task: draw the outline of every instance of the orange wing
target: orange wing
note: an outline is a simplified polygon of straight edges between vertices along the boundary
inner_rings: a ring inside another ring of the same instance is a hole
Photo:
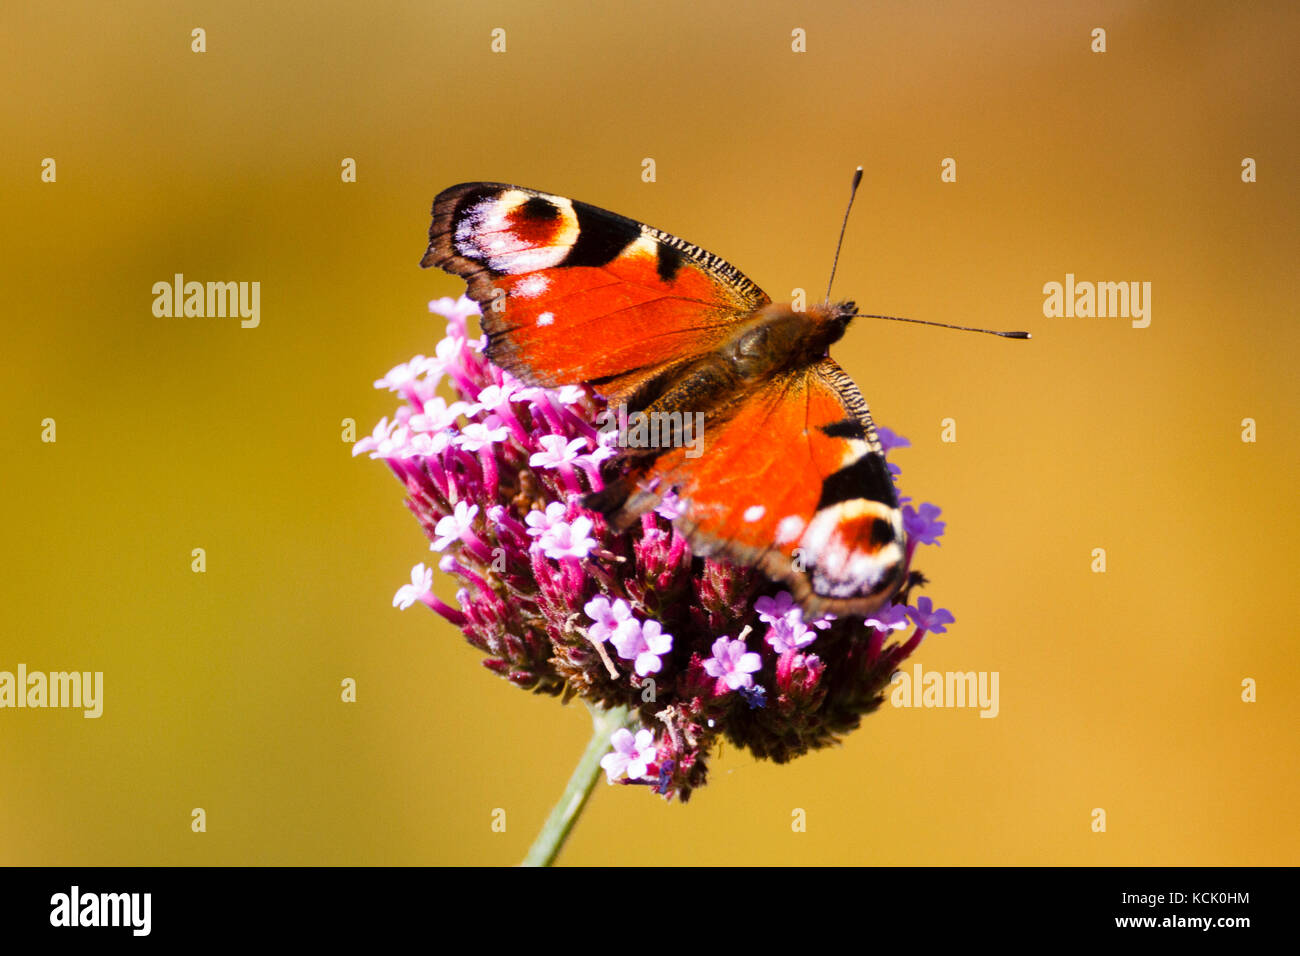
[[[740,562],[761,567],[768,576],[784,582],[809,612],[868,614],[889,600],[905,575],[906,539],[898,500],[868,408],[855,384],[833,360],[826,358],[805,369],[773,379],[708,417],[704,425],[702,446],[669,449],[655,461],[642,485],[654,488],[634,495],[623,507],[621,519],[648,509],[668,488],[675,488],[687,511],[676,523],[698,554],[724,554]]]
[[[720,258],[674,236],[594,206],[516,186],[494,183],[466,183],[444,190],[434,201],[429,246],[421,265],[438,267],[467,279],[469,296],[481,305],[489,359],[527,383],[552,387],[567,384],[589,383],[616,405],[645,383],[721,344],[738,321],[771,299],[749,279]]]

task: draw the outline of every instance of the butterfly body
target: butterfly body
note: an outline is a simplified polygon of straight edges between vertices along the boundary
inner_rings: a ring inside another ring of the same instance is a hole
[[[738,323],[734,334],[711,351],[642,382],[635,391],[625,397],[626,411],[668,415],[705,409],[708,416],[716,419],[734,405],[748,400],[750,391],[763,388],[778,376],[799,373],[826,357],[829,344],[841,336],[854,307],[851,302],[831,307],[815,307],[807,312],[797,311],[788,305],[766,305]]]
[[[843,335],[855,311],[852,302],[795,309],[773,303],[758,286],[721,258],[665,232],[577,201],[505,184],[469,182],[443,191],[434,202],[429,248],[423,260],[468,280],[468,294],[480,304],[489,359],[526,383],[547,386],[586,384],[605,397],[610,407],[680,423],[688,415],[703,416],[702,450],[673,440],[648,448],[626,448],[605,488],[583,502],[624,527],[674,489],[684,510],[675,523],[700,555],[718,554],[755,566],[784,583],[809,612],[868,613],[887,601],[905,577],[906,543],[897,496],[867,406],[853,382],[828,355],[828,348]]]
[[[767,305],[758,310],[719,351],[730,362],[746,382],[762,381],[774,375],[803,368],[826,357],[830,345],[842,337],[854,310],[854,303],[843,303],[833,306],[815,306],[806,311],[796,311],[789,305]]]

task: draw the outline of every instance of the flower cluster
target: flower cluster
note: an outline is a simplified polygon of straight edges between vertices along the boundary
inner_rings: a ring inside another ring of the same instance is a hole
[[[466,322],[479,308],[465,297],[432,301],[429,309],[447,319],[447,330],[432,356],[418,356],[388,372],[375,386],[398,393],[403,405],[354,445],[353,454],[384,460],[405,488],[406,501],[438,555],[437,568],[457,582],[454,606],[436,595],[432,568],[420,562],[392,600],[401,609],[420,601],[459,628],[495,674],[536,693],[583,698],[594,707],[628,706],[633,727],[615,732],[602,765],[611,782],[644,783],[663,796],[684,799],[706,780],[708,755],[721,738],[780,763],[834,742],[880,705],[890,677],[929,632],[942,633],[954,617],[924,597],[907,606],[911,587],[925,580],[914,570],[896,602],[868,618],[807,618],[788,592],[753,569],[695,555],[673,525],[679,506],[671,493],[629,529],[618,534],[580,504],[582,495],[603,488],[602,464],[617,454],[596,426],[604,402],[586,388],[530,388],[485,359],[482,341],[470,337]],[[945,528],[936,506],[905,504],[909,568],[917,544],[935,544]],[[886,450],[907,446],[907,441],[881,428]]]

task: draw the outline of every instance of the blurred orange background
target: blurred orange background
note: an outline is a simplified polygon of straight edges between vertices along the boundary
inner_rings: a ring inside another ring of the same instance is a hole
[[[346,417],[364,434],[394,403],[370,383],[442,335],[424,304],[463,285],[420,268],[432,196],[461,180],[501,180],[569,195],[663,227],[732,261],[780,301],[797,286],[820,298],[853,166],[866,169],[835,287],[866,310],[1033,332],[1030,344],[864,319],[834,350],[884,423],[914,442],[896,456],[907,493],[942,505],[949,533],[920,564],[957,622],[913,658],[927,669],[1000,672],[1000,713],[882,708],[840,746],[779,767],[724,747],[706,787],[684,806],[602,783],[560,862],[575,864],[1298,864],[1296,655],[1297,289],[1297,11],[1292,4],[754,4],[667,2],[622,4],[423,3],[12,5],[2,13],[6,324],[1,670],[103,670],[104,716],[91,721],[70,710],[0,710],[0,862],[7,864],[513,864],[521,858],[587,740],[585,709],[531,696],[490,675],[456,632],[426,610],[393,611],[391,596],[429,552],[392,476],[339,440]],[[173,277],[261,282],[261,323],[154,317],[151,286]],[[1152,321],[1043,317],[1043,284],[1086,279],[1152,282]],[[358,703],[339,702],[343,678],[357,679]],[[207,833],[190,832],[191,808],[207,810]],[[1243,157],[1258,161],[1258,183],[1241,182]],[[791,833],[792,808],[808,811],[807,833]],[[43,158],[57,160],[57,183],[40,182]],[[207,549],[207,573],[190,571],[194,547]],[[944,157],[957,160],[957,182],[939,181]],[[357,160],[357,183],[340,181],[343,158]],[[44,418],[57,420],[57,443],[39,440]],[[191,52],[192,28],[206,29],[207,52]],[[1107,572],[1092,573],[1092,549],[1106,548]],[[1258,442],[1241,441],[1243,418],[1257,421]],[[957,442],[940,442],[943,419],[956,420]],[[792,29],[806,30],[807,53],[792,52]],[[1245,678],[1258,682],[1258,702],[1240,700]],[[1107,52],[1091,52],[1095,27],[1107,30]],[[1107,832],[1091,830],[1093,808],[1106,809]],[[489,49],[496,27],[506,29],[506,53]]]

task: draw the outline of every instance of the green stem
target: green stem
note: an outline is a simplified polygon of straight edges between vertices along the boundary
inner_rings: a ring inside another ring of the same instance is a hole
[[[589,798],[601,772],[600,761],[611,750],[610,737],[615,731],[626,724],[628,717],[628,707],[621,706],[608,710],[591,708],[593,727],[592,736],[565,788],[524,859],[522,866],[551,866],[559,854]]]

